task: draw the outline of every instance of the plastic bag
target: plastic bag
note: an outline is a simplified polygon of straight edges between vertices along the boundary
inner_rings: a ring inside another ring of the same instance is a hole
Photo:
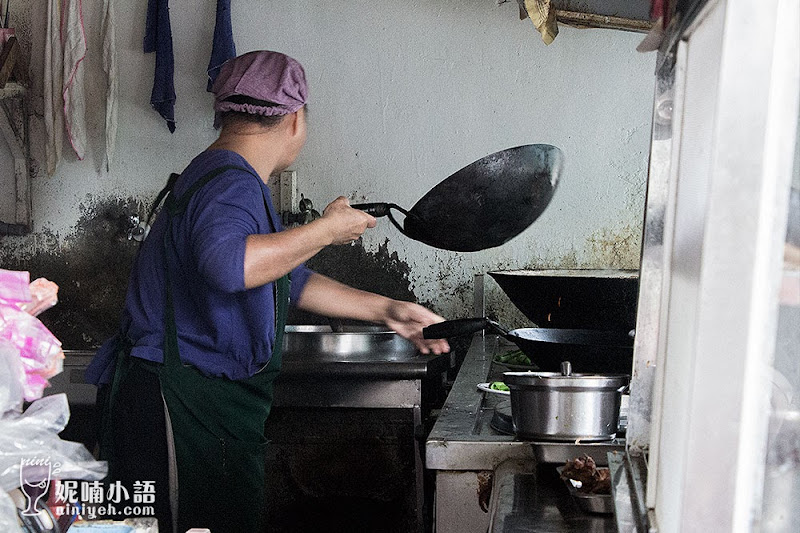
[[[40,312],[55,303],[56,285],[44,280],[30,285],[28,273],[0,270],[0,531],[15,533],[21,531],[17,521],[17,506],[7,492],[19,488],[25,495],[25,485],[44,487],[53,480],[60,479],[96,481],[107,476],[107,463],[96,461],[83,444],[61,440],[58,435],[65,427],[69,419],[69,408],[66,395],[60,394],[40,399],[48,378],[62,371],[63,354],[60,343],[44,325],[30,313]],[[22,412],[23,399],[34,402]]]
[[[30,273],[23,271],[12,271],[0,269],[0,299],[9,302],[15,302],[20,309],[33,316],[37,316],[42,312],[56,305],[57,301],[58,285],[44,278],[39,278],[29,283]]]
[[[48,484],[57,479],[84,480],[101,480],[107,476],[107,462],[96,461],[83,444],[60,439],[58,435],[65,427],[69,419],[69,407],[65,394],[56,394],[33,402],[24,413],[7,412],[0,420],[0,531],[16,531],[16,507],[8,507],[6,492],[21,486],[23,478],[27,484]]]
[[[23,533],[17,521],[17,508],[14,502],[8,493],[4,491],[0,491],[0,531],[7,533]]]
[[[25,372],[18,351],[11,345],[4,342],[0,342],[0,418],[10,411],[21,413],[23,402],[24,394]]]
[[[33,316],[37,316],[42,312],[52,307],[57,304],[58,300],[57,296],[59,287],[55,283],[44,278],[39,278],[30,283],[29,288],[31,297],[31,301],[21,304],[20,309]]]
[[[0,269],[0,299],[10,302],[14,302],[23,303],[31,301],[29,274],[28,272],[12,271]]]
[[[83,444],[60,439],[58,435],[65,427],[69,419],[69,410],[66,394],[56,394],[33,402],[24,413],[0,418],[0,488],[7,491],[20,486],[20,468],[26,463],[37,462],[51,465],[50,476],[55,479],[100,480],[107,475],[107,463],[103,461],[96,461]]]
[[[41,398],[44,388],[49,385],[47,379],[62,371],[64,356],[60,341],[31,313],[38,313],[52,305],[58,290],[57,285],[42,278],[28,284],[29,276],[28,272],[17,272],[0,269],[0,341],[4,341],[16,348],[21,359],[24,371],[23,387],[25,400],[30,401]]]

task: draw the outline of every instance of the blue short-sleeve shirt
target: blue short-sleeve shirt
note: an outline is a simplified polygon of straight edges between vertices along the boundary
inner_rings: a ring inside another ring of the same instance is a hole
[[[196,157],[183,172],[175,185],[174,193],[179,197],[194,183],[211,170],[230,164],[249,170],[228,170],[217,176],[196,192],[189,202],[185,212],[173,220],[171,226],[173,249],[168,258],[181,361],[196,367],[206,375],[242,379],[253,375],[270,360],[275,338],[274,282],[247,290],[244,285],[244,259],[246,239],[250,235],[283,230],[271,201],[269,189],[246,160],[236,153],[225,150],[209,150]],[[121,330],[133,344],[131,355],[155,362],[163,362],[165,293],[164,254],[163,240],[167,219],[165,212],[157,218],[134,263],[127,291]],[[87,380],[97,383],[109,382],[115,345],[111,340],[100,349],[87,373]],[[296,304],[312,272],[302,264],[291,272],[291,302]]]

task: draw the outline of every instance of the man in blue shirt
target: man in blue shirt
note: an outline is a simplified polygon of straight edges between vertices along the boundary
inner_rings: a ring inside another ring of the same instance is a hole
[[[226,62],[215,82],[215,126],[221,127],[220,138],[191,162],[170,188],[163,207],[137,257],[130,279],[119,336],[99,350],[86,376],[93,382],[106,385],[101,453],[110,463],[111,479],[129,486],[146,481],[156,481],[156,512],[162,531],[185,531],[193,526],[209,527],[213,532],[261,531],[264,499],[264,423],[271,408],[274,378],[280,370],[282,338],[288,304],[321,315],[382,323],[414,342],[422,353],[442,353],[450,350],[445,340],[423,340],[421,328],[444,319],[422,307],[351,288],[307,269],[303,263],[328,245],[350,243],[376,224],[374,217],[353,208],[341,196],[325,208],[322,217],[309,224],[283,231],[271,202],[266,180],[292,164],[306,140],[305,106],[308,89],[300,63],[280,53],[262,51],[249,53]]]

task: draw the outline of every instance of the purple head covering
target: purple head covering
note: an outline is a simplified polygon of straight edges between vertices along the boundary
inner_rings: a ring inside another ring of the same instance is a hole
[[[224,63],[213,85],[215,118],[215,128],[219,127],[221,113],[227,111],[235,111],[266,116],[284,115],[296,112],[306,104],[308,90],[304,71],[299,62],[281,53],[269,51],[253,51],[229,60]],[[259,102],[243,102],[235,96],[243,96],[251,99],[263,101],[264,105]]]

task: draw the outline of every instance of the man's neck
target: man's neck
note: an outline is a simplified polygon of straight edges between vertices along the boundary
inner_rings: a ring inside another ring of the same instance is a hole
[[[254,168],[264,182],[274,173],[280,162],[283,150],[281,140],[279,136],[270,131],[238,133],[227,132],[223,131],[218,139],[209,146],[208,150],[223,149],[238,153]]]

